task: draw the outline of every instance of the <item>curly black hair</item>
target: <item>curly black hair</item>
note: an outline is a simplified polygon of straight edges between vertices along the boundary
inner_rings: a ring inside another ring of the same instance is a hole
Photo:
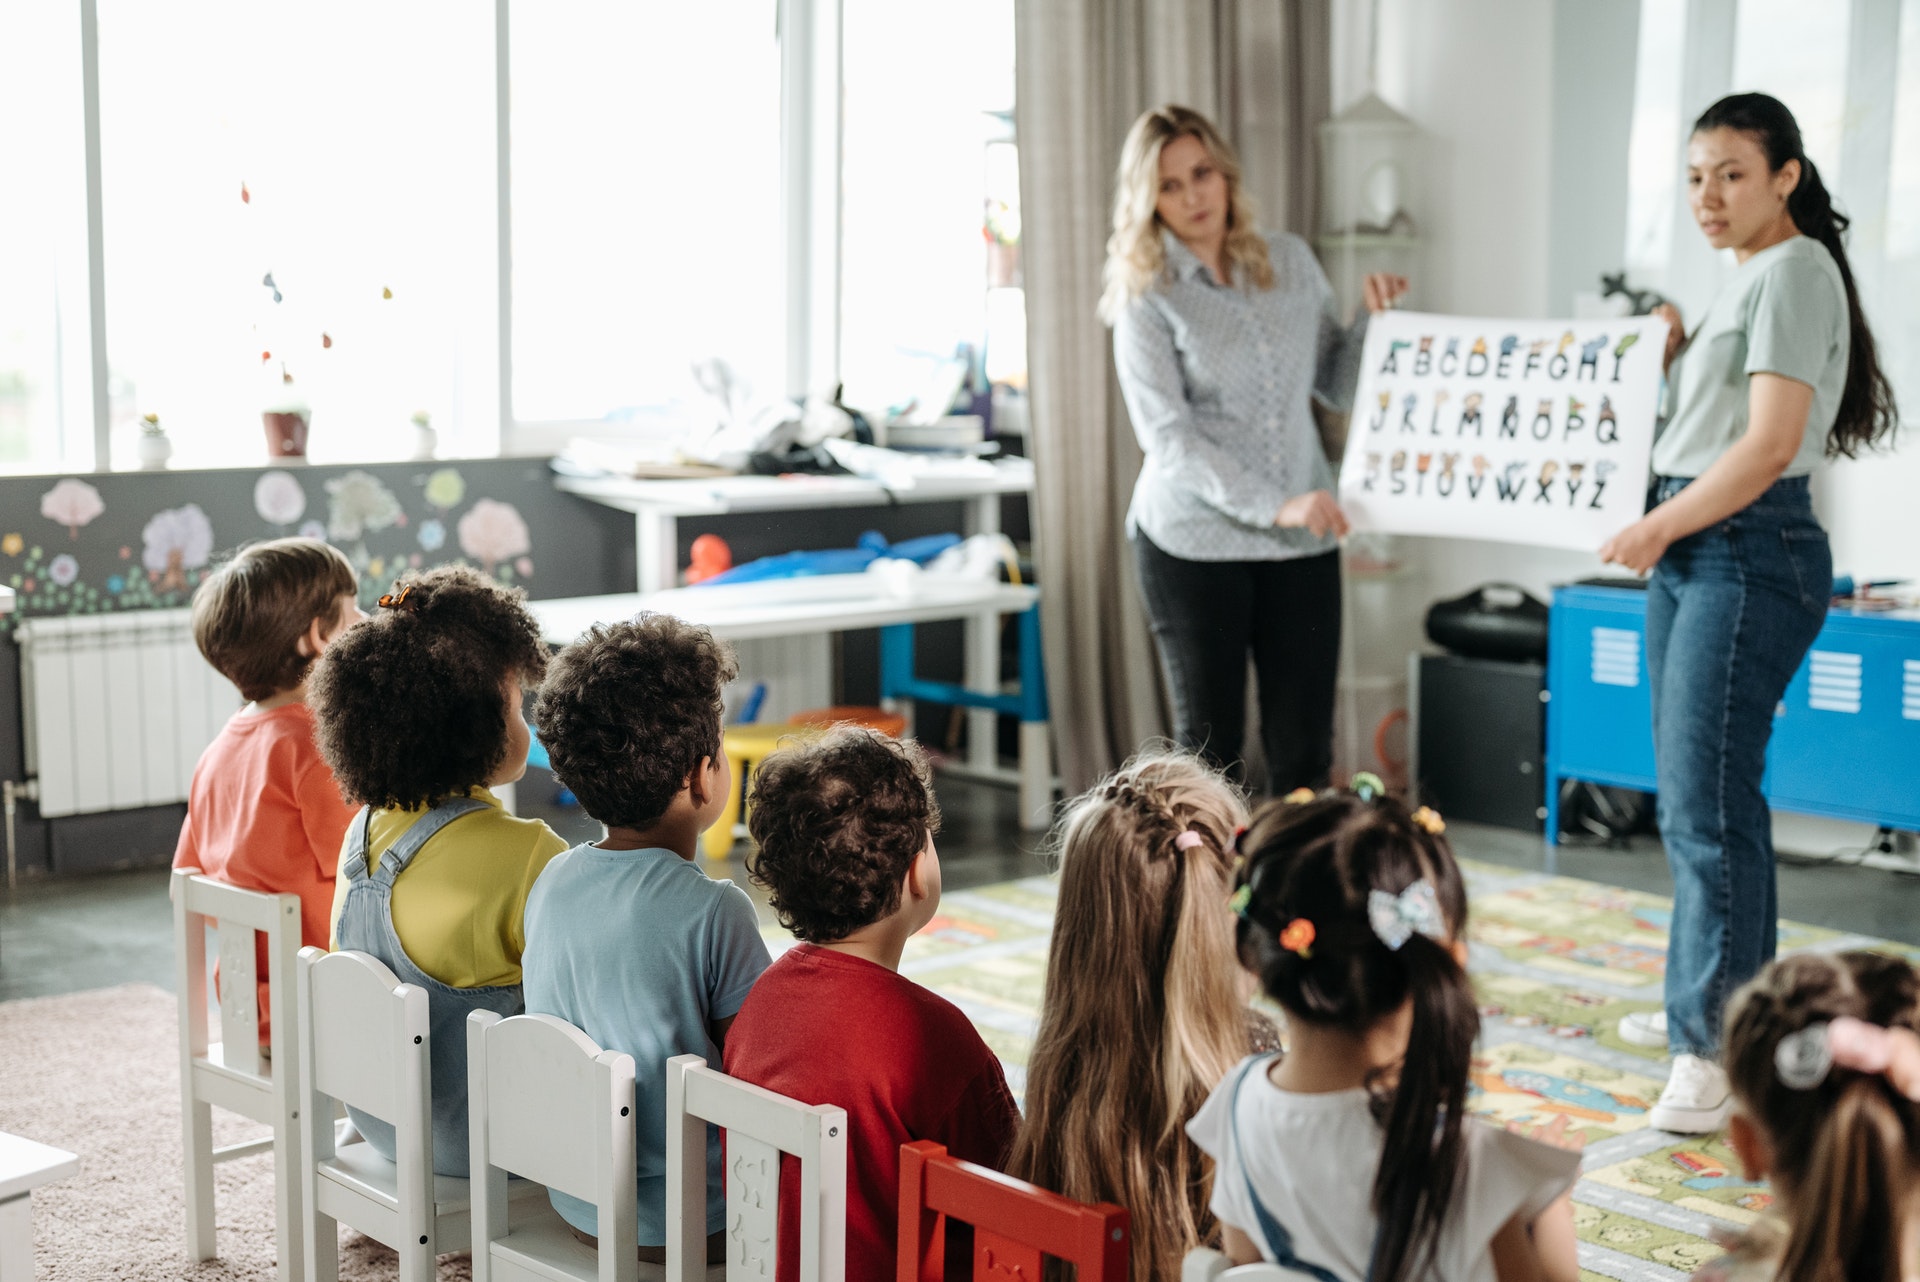
[[[334,639],[313,670],[308,692],[321,751],[348,801],[385,809],[417,809],[435,805],[474,786],[485,785],[504,760],[507,744],[508,681],[538,682],[546,671],[549,653],[520,590],[504,588],[472,568],[455,566],[402,576],[371,619]]]
[[[597,625],[558,654],[536,699],[534,719],[557,779],[574,793],[589,816],[610,827],[643,828],[659,820],[703,758],[718,757],[721,749],[722,690],[738,673],[731,647],[704,628],[665,614],[647,612],[628,622]]]
[[[746,863],[752,881],[768,890],[780,923],[805,942],[824,943],[838,940],[895,912],[906,871],[941,823],[926,756],[918,745],[855,726],[840,726],[817,740],[774,752],[757,768],[751,788],[749,828],[758,848]]]

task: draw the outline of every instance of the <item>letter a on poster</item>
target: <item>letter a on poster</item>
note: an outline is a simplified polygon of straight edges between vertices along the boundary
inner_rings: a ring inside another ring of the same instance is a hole
[[[1667,325],[1647,315],[1594,321],[1506,321],[1387,311],[1371,318],[1340,480],[1340,500],[1355,529],[1499,541],[1592,551],[1643,515]]]

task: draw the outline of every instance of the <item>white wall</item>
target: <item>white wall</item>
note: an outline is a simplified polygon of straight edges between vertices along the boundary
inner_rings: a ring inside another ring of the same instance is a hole
[[[1409,305],[1437,311],[1502,318],[1542,317],[1567,306],[1548,299],[1555,156],[1553,103],[1556,5],[1533,0],[1379,0],[1378,93],[1422,127],[1428,142],[1422,186],[1427,209],[1415,211],[1424,240]],[[1544,597],[1552,585],[1602,572],[1596,557],[1556,550],[1438,539],[1400,541],[1399,552],[1423,567],[1428,598],[1453,597],[1485,581],[1513,581]],[[1367,88],[1368,0],[1343,0],[1336,9],[1333,90],[1337,110]],[[1594,233],[1607,237],[1606,252],[1617,253],[1625,234],[1618,228]],[[1620,169],[1624,171],[1625,131],[1619,133]],[[1593,154],[1591,139],[1582,139],[1581,155]],[[1631,61],[1624,96],[1631,102]],[[1424,640],[1415,635],[1405,638],[1410,649]]]

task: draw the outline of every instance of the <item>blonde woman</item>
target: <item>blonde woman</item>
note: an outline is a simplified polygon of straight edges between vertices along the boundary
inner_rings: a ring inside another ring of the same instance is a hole
[[[1166,105],[1140,116],[1127,136],[1120,164],[1100,315],[1112,326],[1119,385],[1145,458],[1126,519],[1141,586],[1173,702],[1176,740],[1222,766],[1234,766],[1244,739],[1245,675],[1249,651],[1257,668],[1267,793],[1328,782],[1341,607],[1337,539],[1347,531],[1311,412],[1312,396],[1340,406],[1350,399],[1364,324],[1342,328],[1327,277],[1303,240],[1258,231],[1233,151],[1206,117],[1186,108]],[[1368,312],[1392,306],[1408,286],[1403,277],[1373,274],[1363,286]]]
[[[1081,1200],[1114,1202],[1130,1210],[1133,1233],[1131,1275],[1138,1282],[1176,1282],[1186,1251],[1218,1239],[1209,1201],[1209,1167],[1183,1127],[1226,1073],[1255,1047],[1274,1048],[1273,1027],[1244,1005],[1250,982],[1235,960],[1234,918],[1228,908],[1233,835],[1248,819],[1239,788],[1190,753],[1168,752],[1142,755],[1072,803],[1058,826],[1061,882],[1039,1030],[1027,1070],[1024,1118],[1007,1169],[1010,1174]]]

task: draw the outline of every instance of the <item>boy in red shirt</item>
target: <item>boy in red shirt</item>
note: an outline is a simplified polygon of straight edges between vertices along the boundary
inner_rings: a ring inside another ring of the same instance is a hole
[[[197,763],[173,864],[246,889],[301,895],[303,944],[327,948],[337,862],[352,813],[315,744],[313,720],[305,702],[306,681],[313,662],[337,634],[365,617],[357,607],[357,575],[344,554],[321,540],[288,538],[248,546],[201,583],[193,598],[192,623],[197,646],[210,664],[235,684],[249,703],[231,718]],[[268,967],[264,937],[257,939],[261,1041],[268,1039]]]
[[[774,753],[760,766],[752,787],[750,827],[758,848],[747,864],[754,881],[768,890],[781,923],[803,941],[774,962],[747,996],[724,1043],[726,1073],[808,1104],[839,1105],[848,1115],[846,1277],[889,1278],[895,1275],[900,1145],[913,1140],[935,1140],[956,1157],[1002,1169],[1019,1119],[999,1063],[958,1007],[896,973],[904,945],[936,912],[942,882],[933,837],[940,821],[924,756],[916,746],[847,726],[807,745]],[[777,1282],[795,1282],[799,1252],[797,1160],[783,1159]]]

